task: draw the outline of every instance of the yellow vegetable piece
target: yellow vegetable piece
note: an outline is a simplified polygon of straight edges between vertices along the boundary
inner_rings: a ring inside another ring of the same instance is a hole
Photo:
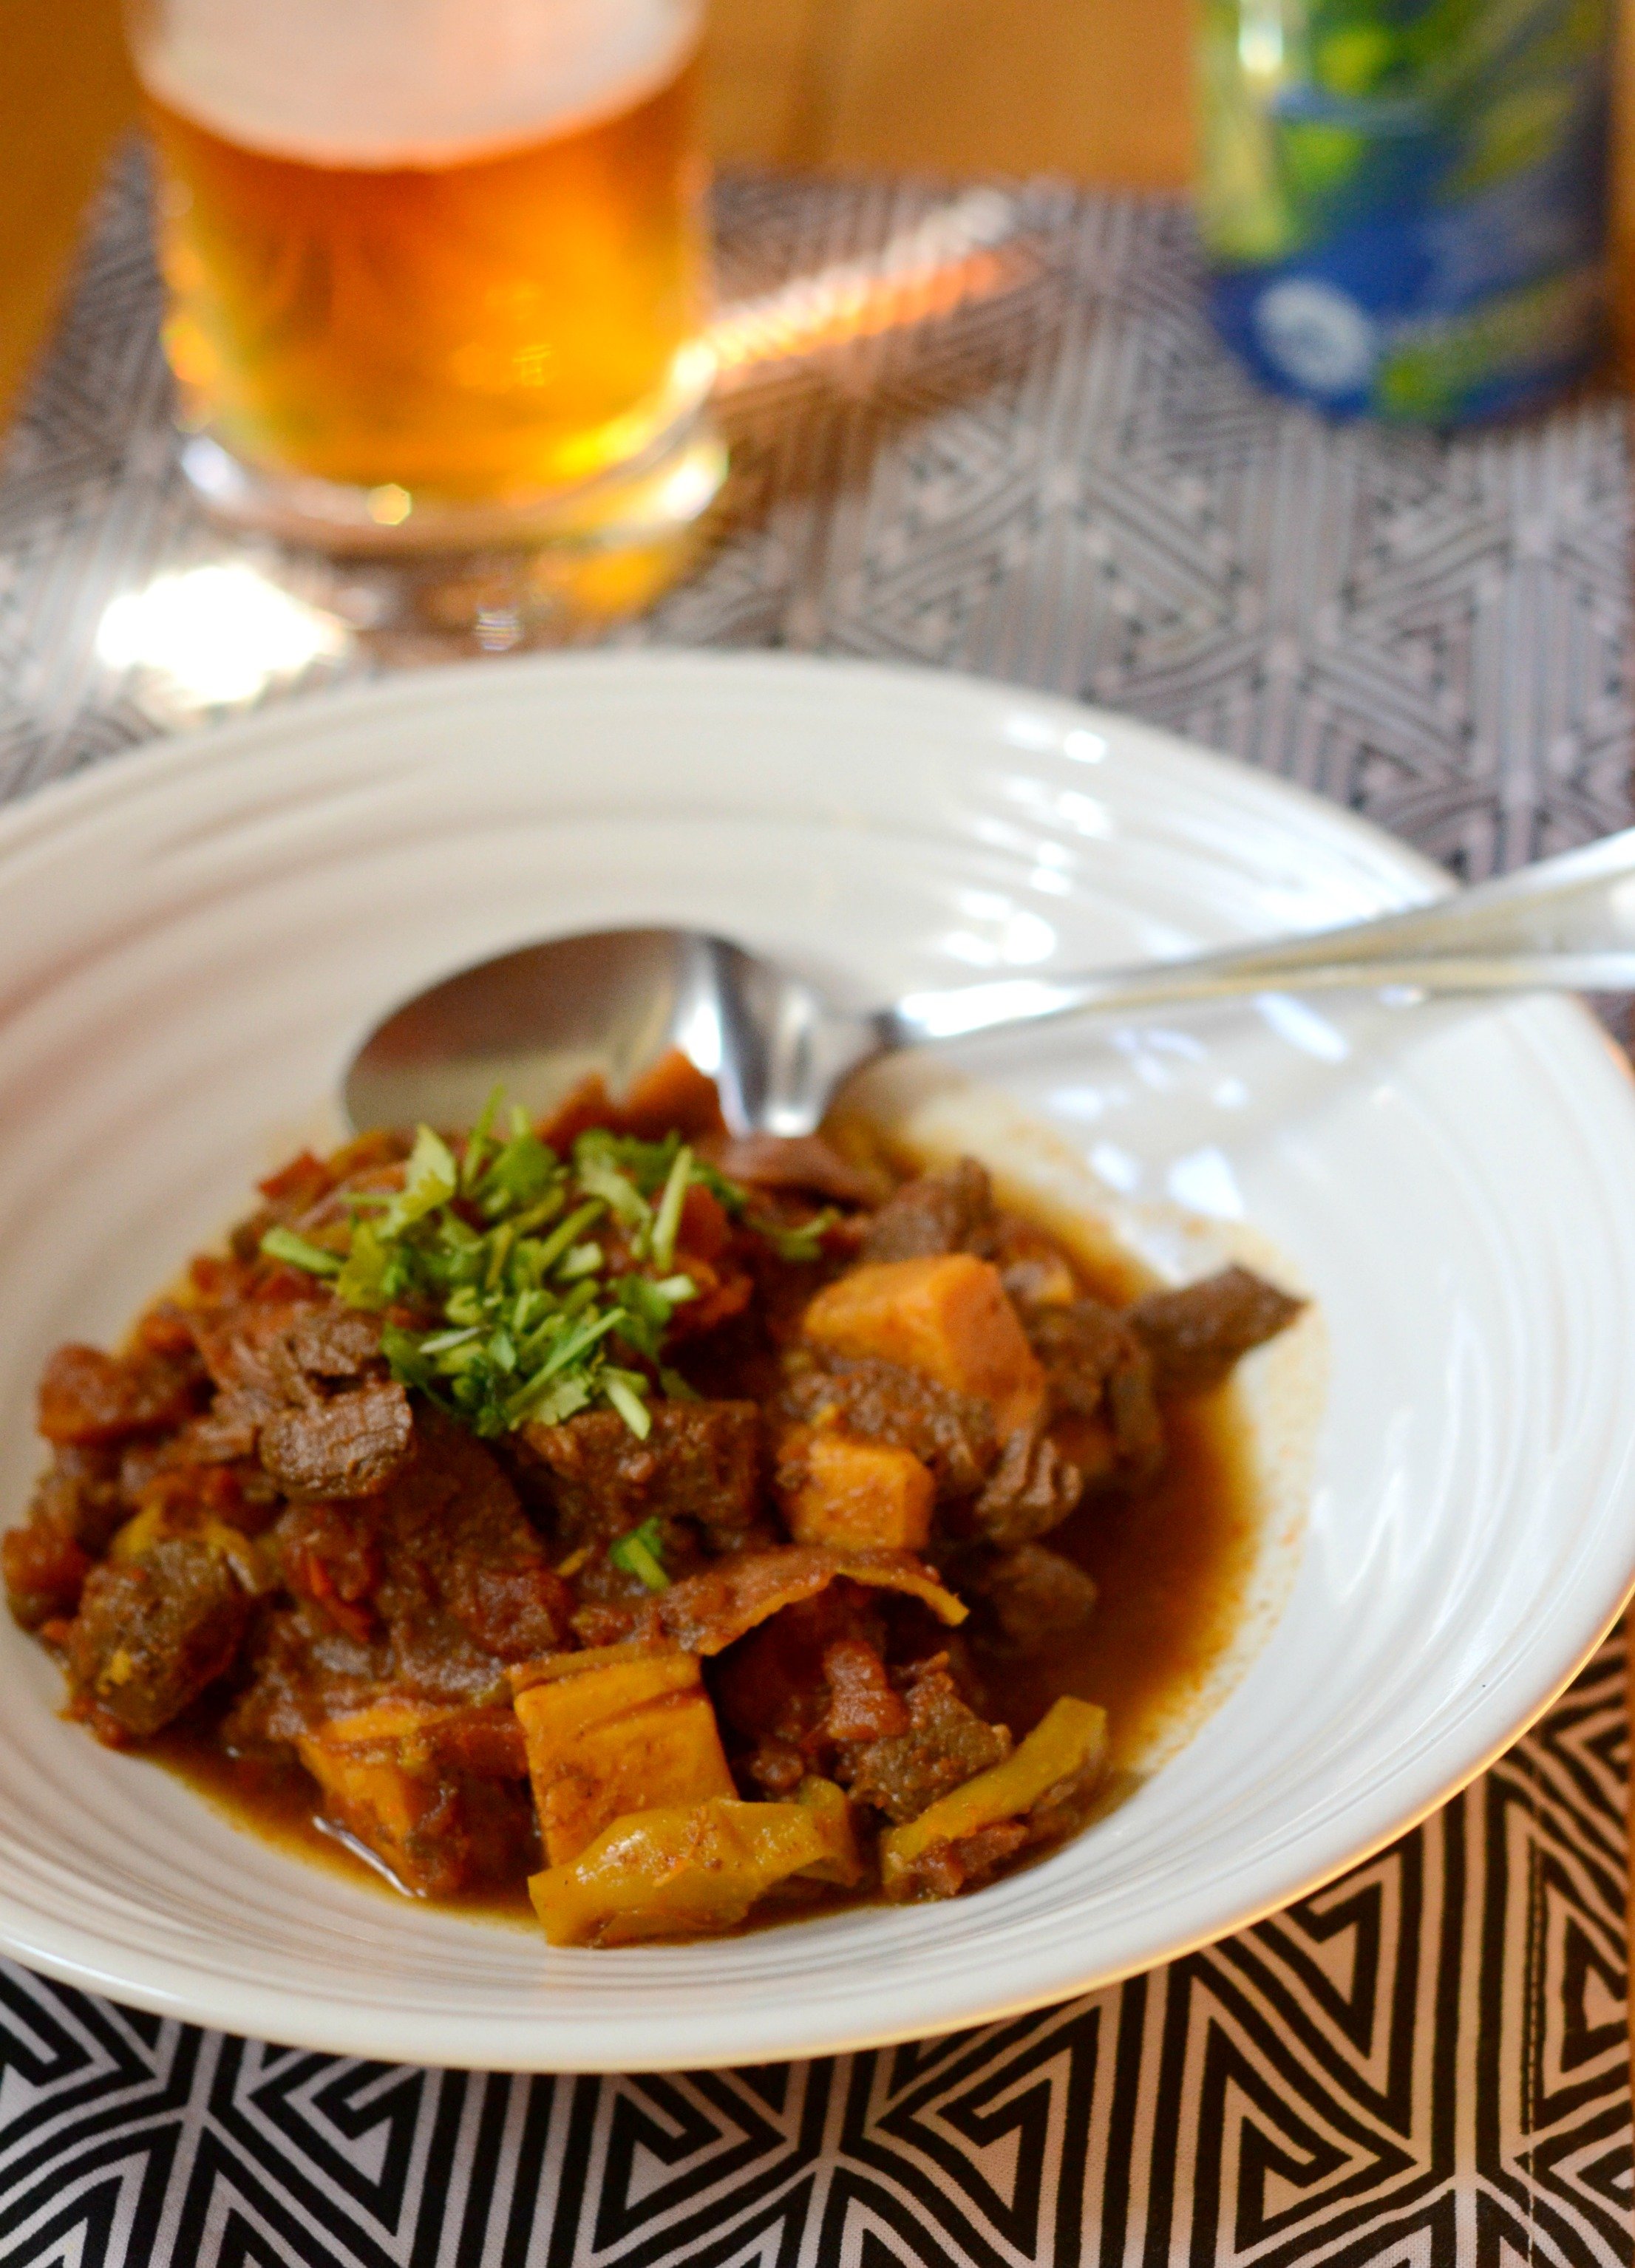
[[[882,1547],[917,1551],[924,1547],[930,1534],[935,1485],[931,1470],[910,1451],[888,1444],[857,1440],[829,1427],[795,1426],[784,1435],[780,1452],[780,1498],[786,1525],[796,1542],[829,1545],[843,1550]]]
[[[802,1326],[806,1336],[843,1355],[876,1357],[920,1373],[953,1389],[985,1399],[993,1403],[1001,1432],[1007,1434],[1036,1418],[1044,1404],[1044,1375],[995,1268],[967,1253],[864,1265],[824,1288],[806,1307]]]
[[[614,1821],[664,1807],[689,1805],[735,1793],[697,1660],[687,1654],[617,1647],[559,1657],[537,1668],[545,1673],[514,1695],[514,1706],[524,1733],[534,1794],[548,1857],[554,1869],[572,1859]]]
[[[795,1793],[794,1802],[810,1812],[825,1845],[824,1856],[799,1870],[803,1877],[850,1888],[858,1883],[865,1868],[857,1844],[851,1801],[835,1781],[810,1775],[801,1780]]]
[[[549,1941],[556,1946],[609,1946],[726,1930],[743,1919],[760,1898],[778,1883],[840,1859],[834,1823],[826,1803],[761,1803],[719,1798],[690,1806],[653,1809],[614,1822],[571,1864],[553,1867],[530,1879],[529,1892]]]
[[[1077,1782],[1079,1793],[1086,1793],[1104,1764],[1107,1745],[1107,1713],[1098,1706],[1063,1696],[1006,1760],[980,1773],[934,1803],[916,1819],[889,1830],[880,1839],[882,1883],[887,1896],[904,1894],[916,1863],[936,1845],[955,1843],[1002,1822],[1025,1815],[1054,1791]]]

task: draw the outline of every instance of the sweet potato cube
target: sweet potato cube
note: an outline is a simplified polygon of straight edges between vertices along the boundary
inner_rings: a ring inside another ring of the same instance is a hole
[[[414,1834],[438,1798],[438,1777],[423,1752],[423,1737],[431,1724],[452,1713],[446,1708],[409,1701],[384,1702],[328,1723],[296,1742],[301,1761],[323,1791],[328,1815],[383,1859],[408,1888],[424,1887],[424,1855],[413,1849]]]
[[[714,1799],[698,1804],[649,1810],[609,1824],[571,1863],[556,1865],[530,1879],[529,1891],[548,1940],[557,1946],[608,1946],[724,1930],[741,1921],[765,1892],[792,1877],[843,1864],[844,1854],[823,1806]]]
[[[682,1653],[636,1654],[610,1647],[608,1659],[566,1656],[550,1666],[556,1673],[516,1692],[513,1705],[523,1728],[534,1798],[548,1857],[554,1868],[571,1861],[615,1820],[658,1808],[690,1805],[735,1793],[697,1660]],[[589,1664],[575,1672],[575,1659]]]
[[[928,1541],[935,1490],[932,1471],[910,1452],[885,1443],[860,1440],[829,1427],[796,1426],[784,1436],[779,1463],[779,1493],[785,1521],[794,1541],[848,1550],[883,1547],[918,1552]]]
[[[922,1373],[949,1388],[993,1403],[1001,1432],[1007,1434],[1032,1420],[1044,1403],[1045,1378],[995,1268],[968,1254],[959,1253],[861,1266],[821,1291],[806,1310],[803,1328],[808,1336],[845,1356],[873,1356]]]

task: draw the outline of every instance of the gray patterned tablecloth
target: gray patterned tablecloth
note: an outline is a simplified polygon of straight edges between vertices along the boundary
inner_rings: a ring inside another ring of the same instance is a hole
[[[534,2268],[592,2264],[855,2268],[913,2264],[1387,2264],[1628,2263],[1635,2245],[1626,2036],[1622,1651],[1612,1644],[1532,1734],[1456,1802],[1351,1875],[1237,1938],[1079,2003],[987,2030],[834,2062],[672,2079],[527,2080],[358,2065],[188,2029],[0,1970],[0,2263]],[[1256,397],[1221,359],[1201,323],[1186,226],[1175,207],[1041,186],[952,190],[750,178],[718,199],[734,473],[716,546],[699,575],[622,638],[814,649],[958,666],[1128,708],[1340,798],[1472,876],[1628,823],[1631,798],[1629,468],[1622,409],[1591,400],[1525,428],[1452,440],[1339,429]],[[225,549],[199,522],[173,470],[138,165],[107,198],[76,297],[0,476],[0,789],[13,794],[117,752],[197,710],[197,690],[99,636],[112,602]],[[273,675],[258,698],[380,664],[379,655],[345,645]]]

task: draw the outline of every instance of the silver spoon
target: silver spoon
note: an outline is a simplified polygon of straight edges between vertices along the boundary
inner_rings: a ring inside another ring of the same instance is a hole
[[[532,1112],[546,1110],[586,1072],[600,1071],[615,1094],[673,1046],[718,1082],[726,1121],[735,1132],[811,1133],[842,1081],[868,1061],[887,1053],[1077,1014],[1106,1015],[1286,990],[1410,988],[1423,993],[1545,989],[1635,990],[1635,828],[1508,876],[1396,915],[1264,943],[1084,975],[1021,976],[913,995],[870,1013],[840,1010],[806,979],[722,939],[686,930],[635,929],[568,937],[498,955],[426,989],[387,1015],[360,1046],[344,1078],[343,1100],[353,1127],[469,1124],[495,1083]]]

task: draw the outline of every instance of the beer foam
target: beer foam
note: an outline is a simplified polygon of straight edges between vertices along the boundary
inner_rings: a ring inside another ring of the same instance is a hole
[[[359,168],[439,167],[568,134],[629,108],[676,73],[698,36],[703,0],[165,0],[136,58],[144,87],[161,104],[227,139],[266,153],[320,165]]]

